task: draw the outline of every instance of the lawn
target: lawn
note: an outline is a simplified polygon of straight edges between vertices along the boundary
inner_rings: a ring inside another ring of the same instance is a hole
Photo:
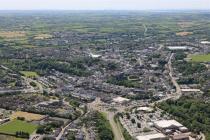
[[[15,135],[17,131],[21,131],[26,132],[30,134],[31,134],[37,129],[37,125],[36,125],[29,123],[28,123],[24,121],[16,120],[12,120],[14,121],[11,121],[2,125],[0,125],[0,133]]]
[[[36,72],[30,71],[20,71],[20,73],[27,77],[34,78],[34,77],[38,77],[38,74]]]
[[[210,62],[210,54],[205,54],[207,55],[195,55],[191,56],[192,61],[195,62]]]

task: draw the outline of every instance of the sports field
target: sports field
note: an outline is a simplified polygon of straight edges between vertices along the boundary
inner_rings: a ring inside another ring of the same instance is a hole
[[[16,120],[12,120],[14,121],[11,121],[2,125],[0,125],[0,133],[15,135],[17,131],[21,131],[26,132],[30,134],[31,134],[37,129],[37,125],[36,125],[29,123],[28,123],[24,121]]]
[[[210,62],[210,54],[205,54],[207,55],[192,55],[191,58],[193,62]]]

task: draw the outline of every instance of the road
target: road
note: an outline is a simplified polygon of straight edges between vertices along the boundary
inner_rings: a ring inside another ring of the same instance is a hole
[[[84,125],[82,128],[82,130],[85,134],[85,140],[91,140],[88,132],[87,131],[87,130]]]
[[[142,62],[141,58],[139,57],[137,61],[138,61],[140,66],[142,66],[143,63]]]
[[[172,60],[174,56],[174,53],[172,53],[170,57],[168,62],[169,74],[170,77],[172,82],[176,89],[176,95],[177,93],[176,99],[179,99],[182,95],[181,89],[175,78],[174,76],[173,78],[173,72],[172,63],[171,59]]]
[[[148,28],[147,30],[147,28],[145,24],[143,24],[143,26],[145,30],[144,32],[144,36],[146,36]]]
[[[80,118],[88,113],[89,112],[85,113],[82,111],[80,110],[82,109],[76,108],[82,112],[80,113],[82,113],[80,117],[79,117],[75,120],[69,123],[63,128],[62,129],[58,136],[57,135],[56,140],[60,140],[66,130],[72,123],[77,122]],[[66,100],[64,97],[63,102],[64,104],[70,106],[70,105]]]
[[[71,122],[68,124],[63,128],[62,129],[58,136],[57,135],[56,140],[60,140],[66,130],[73,122]],[[79,118],[78,117],[78,119],[79,119]],[[76,121],[76,120],[75,119],[75,121]]]
[[[156,50],[159,51],[165,46],[161,44],[160,44],[159,48]]]
[[[42,92],[44,91],[42,85],[38,82],[37,81],[30,78],[27,78],[22,76],[22,79],[23,77],[29,86],[31,82],[34,82],[36,85],[38,89],[36,92],[40,93],[44,93]],[[31,85],[31,87],[32,87],[32,86]],[[35,90],[34,89],[34,91],[35,91]]]
[[[114,120],[115,113],[113,112],[108,112],[108,117],[107,118],[109,121],[112,128],[112,132],[113,130],[115,140],[124,140],[124,137],[121,131],[121,130]]]
[[[115,112],[108,111],[108,109],[104,108],[106,107],[100,106],[104,104],[100,99],[101,98],[95,98],[97,99],[93,102],[88,104],[88,108],[91,110],[91,109],[94,110],[105,113],[107,118],[109,121],[112,128],[112,131],[114,135],[114,139],[117,140],[125,140],[123,134],[121,130],[114,120],[114,117],[117,112],[113,113]]]

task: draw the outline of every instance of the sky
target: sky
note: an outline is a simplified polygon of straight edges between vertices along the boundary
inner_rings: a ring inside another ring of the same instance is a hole
[[[175,9],[181,10],[185,10],[194,9],[199,10],[210,10],[210,0],[0,0],[0,10],[177,10]]]

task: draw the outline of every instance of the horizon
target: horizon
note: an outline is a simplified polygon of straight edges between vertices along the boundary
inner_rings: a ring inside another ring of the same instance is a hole
[[[43,11],[47,10],[62,11],[112,11],[144,11],[165,10],[210,10],[210,0],[170,0],[170,2],[167,0],[100,0],[100,2],[97,0],[44,0],[46,1],[40,0],[10,0],[4,1],[6,0],[0,0],[1,3],[0,8],[1,11]]]

